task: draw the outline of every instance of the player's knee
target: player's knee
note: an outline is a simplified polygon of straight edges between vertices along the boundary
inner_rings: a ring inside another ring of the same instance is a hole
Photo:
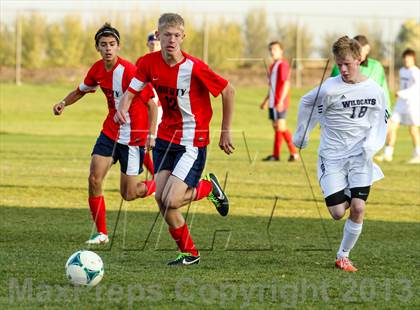
[[[101,178],[96,176],[96,175],[91,173],[88,178],[89,186],[94,189],[96,190],[100,189],[102,184],[102,180]]]
[[[177,208],[181,207],[181,204],[178,198],[177,200],[176,197],[171,196],[170,198],[169,195],[164,199],[164,206],[167,208],[173,209],[177,209]]]
[[[136,199],[137,197],[135,192],[127,190],[121,190],[120,193],[122,198],[126,201],[130,201]]]
[[[287,130],[287,127],[285,123],[279,123],[278,130],[282,132],[283,132]]]
[[[344,217],[345,213],[345,209],[339,208],[337,205],[336,209],[331,210],[330,208],[330,213],[333,219],[336,220],[340,220]]]
[[[356,217],[362,217],[364,214],[365,208],[365,204],[363,200],[359,199],[353,199],[352,202],[350,209],[351,214]]]

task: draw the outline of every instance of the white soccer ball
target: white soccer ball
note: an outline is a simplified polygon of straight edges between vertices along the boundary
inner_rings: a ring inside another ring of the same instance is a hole
[[[92,287],[96,285],[100,282],[103,277],[104,273],[104,267],[103,262],[100,256],[95,253],[91,251],[84,250],[80,250],[72,254],[67,261],[65,266],[66,276],[71,284],[80,286],[80,285]]]

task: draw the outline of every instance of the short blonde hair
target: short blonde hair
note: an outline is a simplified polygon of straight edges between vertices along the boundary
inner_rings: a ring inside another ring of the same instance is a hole
[[[161,30],[169,26],[180,28],[183,32],[184,30],[184,20],[179,14],[173,13],[165,13],[160,16],[160,17],[158,21],[158,30]]]
[[[361,59],[361,46],[359,42],[357,40],[349,38],[348,36],[344,36],[340,38],[333,44],[332,51],[333,53],[336,58],[344,58],[348,55],[350,54],[354,59]]]

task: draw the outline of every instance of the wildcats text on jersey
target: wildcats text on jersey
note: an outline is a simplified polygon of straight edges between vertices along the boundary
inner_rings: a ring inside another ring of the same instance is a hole
[[[343,106],[343,108],[347,108],[357,106],[370,105],[374,106],[376,103],[376,99],[374,98],[369,98],[367,99],[359,99],[343,101],[341,102]]]

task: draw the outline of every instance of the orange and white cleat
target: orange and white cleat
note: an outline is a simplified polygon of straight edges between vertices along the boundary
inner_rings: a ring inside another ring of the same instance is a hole
[[[335,266],[339,269],[346,271],[352,272],[356,272],[359,270],[355,267],[354,267],[350,259],[346,257],[340,257],[336,259]]]

